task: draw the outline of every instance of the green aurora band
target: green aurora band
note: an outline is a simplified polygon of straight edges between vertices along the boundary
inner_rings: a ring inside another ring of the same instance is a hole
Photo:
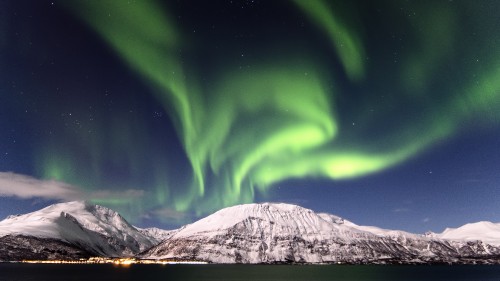
[[[330,7],[328,1],[318,0],[293,0],[304,12],[310,16],[311,20],[318,24],[321,28],[325,30],[333,47],[334,47],[347,75],[354,80],[360,80],[364,74],[364,62],[365,53],[362,45],[357,33],[351,31],[347,25],[342,23],[334,13],[334,9]]]
[[[408,19],[415,45],[394,69],[394,73],[398,73],[393,85],[382,85],[369,76],[381,66],[370,64],[365,58],[370,50],[361,39],[364,33],[338,17],[329,1],[315,0],[292,0],[296,8],[307,16],[313,24],[323,31],[332,47],[332,60],[340,64],[353,85],[373,85],[373,93],[362,94],[364,100],[354,112],[342,115],[339,98],[347,94],[339,87],[328,84],[339,73],[333,73],[323,64],[304,55],[293,58],[276,56],[273,60],[256,60],[252,69],[245,72],[220,71],[213,87],[204,90],[195,74],[186,67],[179,58],[178,52],[190,39],[181,33],[163,7],[153,1],[138,1],[128,6],[119,1],[77,1],[67,5],[95,30],[123,60],[149,84],[153,84],[155,97],[172,116],[192,169],[192,182],[181,191],[168,190],[168,171],[156,170],[157,180],[153,206],[166,205],[180,212],[191,211],[201,214],[229,205],[253,201],[256,190],[264,194],[274,184],[287,179],[310,177],[339,180],[355,178],[379,172],[403,162],[435,144],[460,132],[462,123],[475,119],[486,121],[498,120],[500,100],[500,52],[484,53],[481,58],[485,63],[466,73],[455,73],[447,69],[457,55],[446,53],[459,40],[455,26],[461,11],[450,9],[441,4],[428,8],[423,4],[415,4],[415,9],[426,16]],[[72,160],[59,155],[41,157],[44,177],[80,183],[75,173],[63,169],[71,166]],[[403,118],[401,123],[379,129],[369,144],[367,132],[386,120],[388,115],[407,105],[424,110]],[[436,84],[436,74],[443,70],[461,83],[451,86]],[[380,92],[390,92],[391,100],[383,104],[374,102]],[[96,156],[90,174],[98,175],[102,159]],[[450,93],[436,100],[431,93],[445,91]],[[91,143],[90,147],[99,147],[100,140],[84,140]],[[90,155],[98,155],[101,149],[91,149]],[[136,208],[144,209],[143,202],[138,202]],[[354,116],[356,120],[356,126],[350,124]],[[390,7],[396,6],[391,2],[384,2]],[[135,161],[138,157],[130,157],[129,162]],[[119,139],[133,139],[131,135]],[[472,79],[468,73],[476,73]],[[140,128],[140,123],[131,128]]]

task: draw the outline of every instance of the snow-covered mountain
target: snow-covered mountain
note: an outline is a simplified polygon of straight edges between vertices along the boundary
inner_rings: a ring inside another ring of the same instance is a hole
[[[486,221],[480,221],[482,222],[470,223],[457,228],[448,228],[443,232],[439,234],[436,234],[436,237],[443,239],[454,240],[475,241],[479,240],[485,243],[496,246],[500,246],[500,223],[494,223]]]
[[[25,215],[11,216],[0,222],[0,237],[20,237],[24,237],[25,241],[31,241],[36,244],[45,239],[50,239],[54,242],[58,241],[79,248],[92,255],[116,257],[131,256],[147,249],[158,243],[155,238],[141,232],[131,225],[116,212],[107,208],[81,201],[56,204]]]
[[[156,243],[154,244],[157,244],[169,238],[178,231],[176,230],[165,230],[158,228],[154,227],[148,228],[143,228],[135,227],[137,230],[146,236],[152,238]]]
[[[220,263],[270,263],[293,262],[297,263],[372,262],[457,262],[466,259],[491,258],[500,254],[500,249],[477,241],[454,241],[423,236],[400,231],[388,230],[372,227],[360,226],[336,216],[328,214],[317,214],[311,210],[294,205],[265,203],[242,205],[226,208],[194,223],[181,228],[165,241],[140,254],[140,258],[155,259],[177,259],[196,260]]]
[[[218,263],[399,263],[459,262],[470,263],[500,261],[500,224],[485,222],[470,224],[454,229],[447,229],[442,233],[414,234],[397,230],[389,230],[371,226],[361,226],[335,215],[314,212],[296,205],[272,203],[238,205],[224,209],[198,221],[175,230],[168,231],[155,228],[140,229],[129,224],[117,213],[107,208],[85,202],[71,202],[53,205],[38,211],[23,215],[11,216],[0,222],[0,260],[43,259],[74,259],[93,256],[120,257],[131,256],[148,259],[194,260]]]

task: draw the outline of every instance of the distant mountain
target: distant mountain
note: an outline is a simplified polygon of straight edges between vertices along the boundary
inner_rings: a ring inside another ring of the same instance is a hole
[[[178,231],[176,230],[165,230],[154,227],[148,228],[141,228],[135,227],[137,230],[146,236],[151,238],[155,240],[156,244],[157,244],[169,238]]]
[[[126,256],[132,256],[153,246],[159,242],[155,238],[141,232],[131,225],[116,212],[107,208],[81,201],[56,204],[40,210],[24,215],[11,216],[0,222],[0,252],[5,245],[5,239],[9,241],[11,250],[17,240],[22,242],[22,252],[31,248],[36,253],[39,245],[43,245],[45,241],[51,241],[55,249],[63,248],[67,246],[73,250],[78,250],[84,255],[119,257]]]
[[[436,235],[436,237],[443,239],[455,240],[474,241],[480,240],[485,243],[496,246],[500,246],[500,223],[494,223],[486,221],[480,221],[482,222],[470,223],[465,225],[458,228],[448,228],[442,233]]]
[[[456,241],[430,237],[394,230],[386,230],[375,227],[360,226],[336,216],[328,214],[317,214],[311,210],[294,205],[265,203],[242,205],[226,208],[194,223],[181,228],[169,238],[138,256],[142,258],[153,259],[176,259],[195,260],[220,263],[389,263],[468,262],[499,258],[500,249],[479,241]]]
[[[195,260],[216,263],[415,263],[500,263],[500,224],[484,222],[470,224],[454,229],[447,229],[442,233],[415,234],[397,230],[389,230],[371,226],[361,226],[335,215],[320,213],[294,205],[268,203],[239,205],[223,209],[198,221],[175,230],[164,230],[156,228],[143,229],[132,226],[116,212],[101,206],[79,201],[56,204],[30,214],[11,216],[0,222],[0,261],[8,261],[28,259],[75,259],[93,256],[116,257],[134,256],[147,259]]]

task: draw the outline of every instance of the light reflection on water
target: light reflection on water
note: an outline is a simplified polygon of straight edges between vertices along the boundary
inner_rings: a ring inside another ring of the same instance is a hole
[[[18,281],[41,280],[83,280],[87,281],[106,280],[146,280],[174,280],[193,281],[198,280],[231,281],[235,280],[239,281],[254,280],[277,281],[299,280],[316,281],[328,280],[339,281],[363,281],[367,280],[374,281],[382,280],[413,281],[461,280],[480,281],[500,281],[500,266],[466,266],[462,265],[448,266],[407,266],[389,265],[383,266],[363,265],[359,266],[341,265],[302,265],[168,265],[131,265],[126,267],[109,265],[85,265],[21,264],[0,264],[0,280]]]

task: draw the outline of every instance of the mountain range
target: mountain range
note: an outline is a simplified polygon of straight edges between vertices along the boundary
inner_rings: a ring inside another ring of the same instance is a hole
[[[53,205],[26,215],[11,216],[0,222],[0,260],[9,261],[32,259],[42,260],[59,259],[76,259],[94,256],[111,257],[135,257],[140,259],[205,261],[211,263],[410,263],[497,263],[500,259],[500,224],[488,222],[471,223],[455,229],[449,228],[440,233],[415,234],[397,230],[388,230],[370,226],[361,226],[335,215],[320,213],[294,205],[278,203],[246,204],[223,209],[198,221],[175,230],[164,230],[156,228],[141,229],[130,224],[116,212],[104,207],[81,201]]]

